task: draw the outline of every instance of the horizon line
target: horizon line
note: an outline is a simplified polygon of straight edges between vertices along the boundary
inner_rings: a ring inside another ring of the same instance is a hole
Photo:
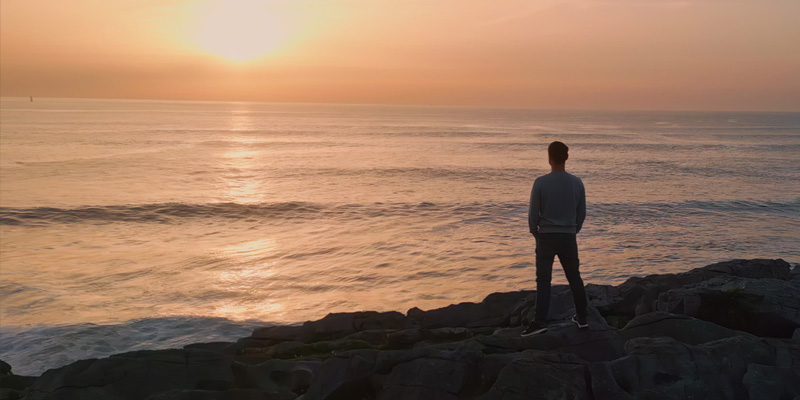
[[[615,112],[714,112],[737,113],[800,113],[800,110],[742,110],[720,109],[687,109],[667,108],[663,109],[643,108],[639,109],[633,108],[562,108],[556,107],[550,108],[518,106],[494,106],[439,104],[378,103],[319,102],[307,101],[264,101],[242,100],[224,100],[168,99],[113,97],[75,97],[41,96],[40,99],[85,100],[137,101],[148,102],[173,102],[196,103],[240,103],[263,104],[322,105],[363,106],[438,108],[494,109],[542,111],[583,111],[596,112],[600,111]],[[38,96],[27,95],[25,96],[0,96],[0,99],[36,99]]]

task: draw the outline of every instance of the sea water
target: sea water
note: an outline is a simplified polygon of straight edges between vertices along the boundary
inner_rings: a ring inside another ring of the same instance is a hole
[[[255,103],[2,98],[0,116],[0,358],[12,364],[16,373],[36,374],[81,358],[98,357],[130,350],[175,347],[194,342],[237,339],[259,325],[314,320],[334,311],[430,309],[464,301],[479,301],[491,292],[535,289],[534,242],[527,227],[527,208],[533,179],[549,171],[546,149],[549,142],[559,139],[571,147],[567,170],[583,179],[587,194],[587,220],[578,238],[584,282],[616,285],[633,276],[684,271],[731,258],[779,258],[800,262],[800,113],[548,111],[510,109]],[[567,282],[556,266],[554,284]]]

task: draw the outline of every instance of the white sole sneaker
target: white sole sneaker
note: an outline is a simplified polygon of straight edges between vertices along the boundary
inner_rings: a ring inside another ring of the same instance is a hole
[[[579,328],[584,329],[582,328],[586,328],[589,326],[588,323],[582,324],[577,320],[577,316],[575,314],[572,318],[572,322],[574,322],[578,327]]]

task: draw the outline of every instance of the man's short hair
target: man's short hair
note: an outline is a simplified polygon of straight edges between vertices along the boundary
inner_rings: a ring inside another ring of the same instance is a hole
[[[558,164],[564,164],[568,157],[568,152],[569,148],[563,143],[559,141],[553,141],[548,147],[548,154],[553,163]]]

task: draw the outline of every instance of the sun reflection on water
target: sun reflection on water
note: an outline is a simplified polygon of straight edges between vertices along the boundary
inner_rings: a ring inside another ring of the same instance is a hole
[[[222,178],[225,187],[223,201],[245,204],[264,202],[265,188],[263,178],[259,172],[264,161],[260,151],[249,146],[257,142],[254,138],[244,134],[238,134],[227,139],[231,146],[222,156],[222,162],[221,166],[224,172]],[[236,110],[231,113],[230,126],[230,132],[249,132],[253,125],[252,117],[248,110]]]
[[[230,260],[236,267],[217,272],[213,280],[216,285],[228,291],[237,293],[237,297],[221,299],[212,306],[214,315],[237,320],[251,319],[255,316],[262,316],[280,314],[284,309],[283,304],[269,302],[257,295],[253,296],[247,295],[259,293],[265,286],[269,286],[276,274],[274,262],[267,261],[277,248],[275,239],[265,238],[226,246],[215,250],[218,254]]]

